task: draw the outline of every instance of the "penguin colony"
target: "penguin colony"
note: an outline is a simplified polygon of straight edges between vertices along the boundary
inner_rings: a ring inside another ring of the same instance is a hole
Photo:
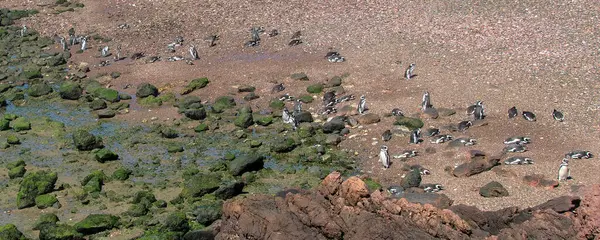
[[[424,141],[422,135],[429,138],[429,142],[433,144],[440,144],[447,143],[451,146],[470,146],[476,144],[476,139],[470,138],[455,138],[449,134],[440,134],[440,128],[427,128],[423,134],[421,128],[416,128],[409,135],[409,144],[420,144]],[[558,167],[557,174],[557,179],[562,182],[571,178],[569,164],[569,159],[588,159],[594,157],[591,152],[583,150],[576,150],[565,154]],[[473,126],[474,122],[485,118],[485,108],[482,101],[479,100],[466,108],[466,114],[474,119],[459,122],[454,130],[460,132],[464,132]],[[88,36],[77,36],[75,31],[72,27],[68,32],[68,39],[63,36],[54,36],[62,51],[69,51],[71,47],[80,44],[80,51],[82,52],[88,49]],[[285,106],[282,113],[282,122],[291,125],[293,130],[297,129],[299,123],[297,117],[302,111],[302,102],[286,93],[278,98],[283,101],[295,101],[292,113]],[[336,113],[335,105],[348,101],[355,101],[355,95],[336,96],[335,92],[331,91],[324,94],[322,108],[319,113],[325,115]],[[390,168],[393,158],[402,161],[418,156],[418,152],[414,150],[405,150],[390,157],[389,148],[385,145],[380,145],[379,160],[385,169]],[[503,153],[523,153],[527,151],[526,145],[531,144],[531,139],[523,136],[508,137],[504,142]],[[195,45],[190,44],[187,58],[177,55],[168,57],[166,61],[176,61],[185,60],[187,64],[193,65],[192,61],[200,59]],[[251,39],[244,44],[245,47],[255,47],[260,46],[262,40],[260,36],[266,31],[261,27],[252,27],[250,31]],[[534,159],[525,156],[517,155],[508,157],[504,162],[505,165],[527,165],[534,164]],[[421,111],[428,115],[437,114],[437,110],[432,106],[430,92],[424,92],[421,103]],[[327,61],[333,63],[340,63],[347,60],[338,51],[330,51],[324,56]],[[176,53],[176,47],[183,46],[184,38],[178,35],[172,43],[167,44],[167,53]],[[412,63],[404,70],[403,77],[407,80],[411,80],[417,76],[414,72],[416,67],[416,63]],[[426,192],[437,192],[444,189],[440,184],[423,184],[419,186]],[[303,43],[301,30],[292,35],[288,46],[292,47]],[[357,107],[358,114],[364,114],[368,109],[365,95],[361,95]],[[521,116],[527,121],[534,122],[538,119],[532,111],[522,111]],[[564,122],[564,115],[561,111],[554,109],[552,113],[553,119],[559,122]],[[429,170],[419,165],[411,165],[409,170],[417,170],[422,175],[430,174]],[[204,39],[209,43],[209,47],[215,47],[220,35],[212,35]],[[508,109],[508,119],[516,118],[519,114],[518,109],[514,106]],[[113,61],[119,61],[125,59],[121,54],[121,46],[117,45]],[[100,57],[106,58],[112,55],[109,51],[109,46],[105,46],[100,49]],[[389,130],[385,130],[381,137],[384,142],[390,141],[394,134]],[[286,90],[282,82],[273,87],[271,93],[278,93]],[[395,196],[403,191],[402,187],[392,186],[387,190]],[[404,112],[397,107],[391,110],[391,116],[404,116]],[[149,56],[145,62],[150,63],[162,60],[161,56]],[[137,52],[131,55],[131,59],[135,60],[145,57],[144,53]],[[267,33],[269,37],[275,37],[281,34],[276,28]],[[22,37],[27,34],[27,27],[23,26],[20,32]],[[117,27],[124,30],[130,26],[126,24],[122,24]],[[103,60],[101,66],[106,66],[110,64],[110,60]]]

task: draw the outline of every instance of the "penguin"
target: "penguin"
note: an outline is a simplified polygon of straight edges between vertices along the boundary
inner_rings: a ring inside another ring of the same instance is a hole
[[[23,25],[20,31],[20,36],[23,37],[27,34],[27,27],[24,25]]]
[[[398,196],[402,194],[403,193],[405,189],[403,187],[399,186],[391,186],[387,188],[387,190],[390,194],[394,196]]]
[[[516,152],[520,153],[528,151],[527,150],[527,148],[523,145],[516,144],[512,144],[510,145],[509,145],[504,148],[504,152]]]
[[[421,135],[421,130],[422,129],[418,128],[413,131],[412,132],[410,136],[410,143],[415,144],[419,144],[422,140],[420,139]]]
[[[570,178],[570,170],[568,164],[568,159],[566,158],[564,158],[561,163],[558,170],[558,181],[561,181],[566,180]]]
[[[260,41],[251,40],[245,43],[246,48],[247,47],[256,47],[260,45]]]
[[[284,94],[278,97],[280,98],[277,98],[281,101],[293,101],[295,98],[292,96],[286,93],[287,94]]]
[[[291,40],[288,44],[288,46],[293,47],[291,46],[296,46],[303,43],[301,39],[293,39],[295,40]]]
[[[360,98],[359,105],[358,103],[358,107],[357,109],[359,114],[364,114],[364,113],[366,109],[366,98],[363,94]]]
[[[480,100],[476,101],[474,105],[469,106],[466,110],[466,114],[469,115],[473,115],[475,112],[476,107],[478,106],[482,106],[482,101],[478,101]]]
[[[302,112],[302,101],[301,103],[300,99],[296,99],[294,106],[293,113],[294,116],[296,116]]]
[[[524,165],[533,164],[534,162],[531,158],[519,156],[514,156],[516,157],[511,157],[505,160],[505,165]]]
[[[337,111],[337,109],[333,106],[325,106],[321,111],[321,115],[326,115],[330,114],[338,112]]]
[[[379,161],[383,164],[384,168],[389,168],[390,166],[390,160],[388,151],[388,147],[386,145],[382,145],[380,149],[379,157]]]
[[[449,135],[440,135],[436,137],[435,137],[430,140],[431,143],[440,144],[449,141],[453,139],[453,136]]]
[[[220,38],[220,36],[218,35],[212,35],[204,39],[205,41],[209,42],[209,47],[213,47],[217,45],[216,43]]]
[[[170,56],[167,60],[167,61],[172,62],[177,61],[184,60],[184,57],[180,56],[172,56],[171,58]]]
[[[527,144],[531,143],[531,139],[528,137],[516,136],[518,137],[510,137],[505,140],[504,139],[504,144],[508,145],[515,144],[520,145]]]
[[[392,116],[404,116],[404,113],[398,108],[394,108],[391,112]]]
[[[485,118],[485,114],[483,105],[479,105],[475,107],[474,114],[474,119],[476,120],[480,120]]]
[[[431,137],[438,135],[440,132],[441,131],[437,128],[428,128],[425,133],[426,136]]]
[[[302,36],[301,31],[296,31],[292,36],[291,38],[292,40],[297,39],[298,39]]]
[[[417,156],[418,152],[413,150],[406,150],[401,153],[397,155],[394,155],[393,158],[398,159],[404,159],[411,158]]]
[[[425,192],[429,193],[433,193],[438,192],[444,189],[442,185],[438,184],[423,184],[419,187],[422,188]]]
[[[68,47],[64,37],[61,36],[60,39],[60,44],[63,50],[64,51],[68,51]]]
[[[340,62],[344,62],[345,60],[345,58],[341,56],[338,52],[332,51],[331,51],[327,53],[325,57],[328,61],[333,63]]]
[[[423,96],[422,99],[421,109],[422,111],[426,111],[427,109],[432,107],[431,101],[430,99],[430,95],[428,91],[426,91]]]
[[[415,63],[411,63],[407,69],[405,71],[404,77],[408,80],[409,80],[414,77],[413,72],[416,66],[416,64]]]
[[[588,159],[593,157],[592,153],[589,151],[583,151],[577,150],[579,151],[573,151],[566,154],[565,155],[566,158],[577,159]]]
[[[384,131],[382,135],[382,140],[387,142],[387,141],[391,140],[393,134],[392,133],[389,129],[385,131]]]
[[[84,51],[87,47],[87,37],[84,37],[82,38],[81,51]]]
[[[178,46],[181,46],[183,44],[184,40],[185,39],[181,36],[177,36],[175,39],[174,43]]]
[[[462,132],[462,131],[466,131],[468,128],[472,126],[472,122],[470,121],[461,121],[458,125],[458,130]]]
[[[198,54],[196,49],[194,45],[191,45],[189,49],[189,53],[190,53],[192,61],[193,60],[197,60],[198,58]]]
[[[114,56],[114,60],[115,62],[118,61],[122,60],[121,55],[121,45],[118,45],[116,48],[116,56]]]
[[[282,114],[282,119],[284,123],[291,123],[292,117],[292,116],[287,108],[284,107]]]
[[[351,95],[346,95],[341,97],[337,99],[336,100],[336,104],[337,104],[347,101],[355,100],[355,96],[350,94]]]
[[[109,56],[109,48],[110,47],[106,46],[104,47],[103,47],[101,51],[101,55],[102,57],[106,57]]]
[[[279,35],[279,31],[276,29],[274,29],[270,32],[269,32],[268,36],[271,37],[275,37],[275,36]]]
[[[470,138],[458,138],[454,140],[449,144],[452,146],[461,146],[459,145],[467,146],[471,146],[476,144],[476,139]]]
[[[252,27],[250,31],[251,31],[251,33],[252,41],[259,42],[261,40],[260,37],[260,33],[264,32],[264,29],[261,27]]]
[[[510,119],[516,117],[518,114],[517,108],[514,106],[508,110],[508,118]]]
[[[289,120],[291,124],[294,131],[296,131],[299,124],[299,123],[297,119],[294,115],[290,115],[290,120]]]
[[[409,166],[409,170],[412,171],[416,170],[417,171],[421,174],[419,175],[430,175],[430,171],[422,166],[418,164],[413,165]]]
[[[561,122],[565,121],[564,120],[564,116],[562,112],[558,111],[555,109],[554,109],[552,114],[554,119],[555,120]]]
[[[271,93],[277,93],[285,90],[285,88],[283,84],[284,83],[280,83],[278,84],[272,87],[274,88],[271,89]]]
[[[323,97],[323,106],[327,107],[335,105],[335,92],[333,91],[328,91],[330,92],[326,92]]]
[[[536,121],[536,117],[534,113],[527,111],[523,111],[522,114],[523,118],[527,120],[528,121]]]

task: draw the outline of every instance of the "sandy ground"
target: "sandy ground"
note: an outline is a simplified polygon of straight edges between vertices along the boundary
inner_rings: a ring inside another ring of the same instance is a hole
[[[503,148],[502,140],[513,135],[530,136],[533,140],[529,151],[521,155],[532,157],[537,162],[530,166],[499,166],[510,173],[501,175],[491,172],[464,179],[453,178],[442,170],[465,160],[452,151],[428,143],[415,147],[408,146],[408,138],[394,137],[388,144],[391,154],[410,148],[422,151],[429,146],[436,147],[436,153],[422,155],[408,162],[429,167],[433,174],[424,178],[424,183],[440,183],[446,187],[445,193],[457,203],[472,204],[484,209],[497,209],[509,206],[532,206],[557,196],[573,193],[573,186],[600,183],[598,159],[571,161],[573,179],[552,190],[530,187],[520,181],[525,174],[539,173],[554,179],[563,154],[574,149],[583,149],[598,153],[600,124],[598,120],[599,88],[600,4],[593,0],[572,1],[564,3],[535,0],[527,1],[371,1],[351,2],[335,0],[324,3],[317,1],[228,1],[220,0],[200,1],[84,0],[85,8],[56,15],[50,13],[51,0],[15,1],[1,0],[0,6],[14,8],[37,8],[42,13],[21,22],[49,36],[64,35],[73,25],[78,33],[95,33],[114,39],[107,44],[113,49],[119,44],[127,55],[137,52],[168,57],[165,46],[177,36],[184,36],[184,46],[177,48],[177,55],[186,56],[189,44],[197,45],[200,58],[191,65],[180,62],[160,62],[145,64],[143,60],[118,62],[106,67],[92,67],[91,77],[99,73],[122,72],[121,77],[108,83],[117,90],[134,93],[135,89],[123,89],[127,85],[148,82],[177,91],[191,78],[207,76],[211,81],[208,87],[195,93],[208,102],[221,95],[236,92],[235,86],[246,84],[256,86],[260,99],[251,102],[253,109],[265,108],[274,95],[269,92],[274,83],[283,82],[291,95],[303,94],[307,85],[324,81],[333,76],[348,73],[343,85],[348,93],[366,95],[370,111],[382,115],[397,107],[408,113],[416,113],[424,90],[431,92],[433,106],[460,109],[481,99],[486,105],[488,126],[470,129],[462,135],[476,138],[479,144],[470,148],[495,153]],[[390,169],[383,170],[377,162],[380,133],[392,127],[393,118],[383,118],[382,122],[351,130],[357,136],[343,141],[340,147],[358,152],[363,170],[386,185],[397,184],[402,174],[401,163],[395,162]],[[155,116],[163,120],[179,117],[171,106],[151,111],[140,109],[118,117],[138,121]],[[511,196],[497,199],[485,199],[479,196],[477,189],[492,180],[500,181],[508,190]],[[281,35],[271,38],[264,34],[260,47],[244,48],[244,43],[250,39],[249,28],[262,25],[267,32],[277,28]],[[96,57],[102,44],[93,42],[85,54],[74,54],[74,65],[81,61],[97,65],[102,59]],[[506,110],[512,106],[538,114],[538,122],[527,122],[521,118],[507,120]],[[460,110],[454,116],[426,121],[426,126],[438,127],[469,118]],[[339,51],[348,61],[332,65],[322,57],[331,49]],[[401,78],[403,71],[409,63],[416,63],[415,78],[409,82]],[[302,31],[303,44],[293,47],[286,46],[292,34],[298,30]],[[305,72],[312,80],[299,83],[289,78],[290,73]],[[565,113],[565,123],[555,122],[550,115],[554,107]],[[203,38],[218,33],[221,38],[215,47],[209,47]],[[317,111],[321,95],[318,100],[308,106]],[[130,29],[118,29],[118,24],[129,24]]]

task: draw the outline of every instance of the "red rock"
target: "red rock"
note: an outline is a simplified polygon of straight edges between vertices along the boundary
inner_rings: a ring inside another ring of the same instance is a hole
[[[341,185],[342,181],[341,173],[335,171],[331,173],[322,181],[322,182],[319,188],[319,192],[323,195],[333,195],[337,192],[340,185]]]
[[[342,197],[347,201],[345,202],[351,206],[356,205],[360,200],[362,198],[369,196],[369,191],[367,186],[359,177],[353,176],[348,179],[341,184],[340,195]]]
[[[600,185],[592,185],[594,186],[589,186],[582,199],[580,206],[577,210],[577,216],[575,219],[577,235],[579,239],[600,239]]]
[[[552,189],[558,186],[559,182],[555,180],[551,180],[544,178],[546,177],[542,174],[534,174],[530,175],[527,175],[523,177],[523,181],[527,184],[534,187],[543,187],[547,189]]]
[[[475,160],[462,164],[457,167],[453,169],[452,174],[457,177],[467,177],[478,174],[482,172],[487,171],[498,165],[499,165],[500,158],[477,157]]]

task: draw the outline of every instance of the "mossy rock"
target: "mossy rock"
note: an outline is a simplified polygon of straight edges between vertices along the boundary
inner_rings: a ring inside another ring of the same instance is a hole
[[[197,216],[196,217],[196,221],[201,224],[205,226],[207,226],[211,224],[215,221],[221,218],[222,214],[222,203],[220,202],[217,202],[213,203],[206,203],[196,206],[194,210],[193,211],[193,215]]]
[[[49,193],[53,190],[56,182],[58,178],[56,172],[50,172],[41,170],[43,171],[34,172],[26,175],[21,183],[17,197],[16,203],[18,208],[21,209],[33,206],[35,205],[35,198],[40,195],[44,194]]]
[[[117,226],[119,219],[119,217],[107,214],[90,214],[84,219],[74,225],[75,230],[86,235],[98,233],[107,230],[109,230]]]
[[[410,130],[414,130],[418,128],[422,128],[424,125],[423,121],[421,119],[408,117],[398,116],[400,117],[396,117],[396,122],[393,124],[407,127]]]
[[[258,118],[256,122],[257,124],[262,126],[266,126],[270,125],[273,121],[273,117],[270,115],[266,115],[268,116],[262,116]]]
[[[301,123],[299,127],[297,132],[300,137],[303,138],[308,138],[314,136],[316,132],[312,124],[308,123]]]
[[[254,124],[254,122],[252,114],[252,109],[248,106],[247,106],[240,108],[238,111],[238,115],[234,121],[234,125],[241,128],[246,128]]]
[[[231,153],[232,152],[227,152],[226,154],[225,152],[224,158],[225,160],[230,161],[234,160],[236,158],[235,154]]]
[[[187,199],[201,197],[218,189],[220,185],[220,179],[221,177],[215,174],[202,173],[198,173],[185,179],[183,183],[183,188],[180,196]]]
[[[274,110],[281,110],[285,107],[285,103],[282,101],[278,99],[275,99],[270,102],[269,107]]]
[[[166,208],[167,206],[167,202],[164,200],[157,200],[157,201],[153,203],[153,206],[157,208]]]
[[[110,102],[117,102],[120,100],[119,93],[118,91],[114,90],[115,89],[103,88],[102,87],[96,89],[92,92],[94,96],[107,101]]]
[[[138,99],[138,103],[143,106],[148,107],[158,107],[162,106],[163,102],[161,98],[153,96],[154,95],[149,95],[149,96],[142,98]]]
[[[34,97],[38,97],[43,96],[49,94],[53,91],[51,86],[47,85],[49,84],[42,83],[38,83],[40,84],[33,84],[29,87],[27,91],[28,95]]]
[[[30,130],[31,128],[31,123],[27,119],[20,117],[12,121],[11,122],[10,124],[12,129],[16,131],[23,131]]]
[[[216,99],[215,102],[212,107],[214,108],[216,112],[221,112],[225,109],[229,109],[235,107],[236,105],[234,98],[230,96],[221,96]]]
[[[21,166],[25,167],[26,165],[25,161],[21,159],[18,160],[14,162],[8,163],[6,167],[8,169],[10,169]]]
[[[243,85],[238,88],[238,92],[253,92],[257,89],[253,86],[247,85]]]
[[[186,217],[185,213],[181,212],[177,211],[179,212],[174,212],[169,215],[166,219],[163,225],[164,227],[165,228],[171,231],[178,232],[185,232],[189,231],[190,227]]]
[[[139,98],[145,98],[150,96],[157,97],[159,93],[158,88],[151,84],[147,83],[141,83],[137,88],[136,92],[136,96]]]
[[[180,135],[179,134],[174,128],[166,127],[162,127],[160,131],[162,137],[165,138],[171,139],[176,138]]]
[[[116,170],[115,170],[112,175],[112,179],[123,181],[127,180],[132,173],[132,171],[128,169],[124,168],[120,168]]]
[[[184,150],[183,146],[179,145],[170,145],[167,147],[167,151],[170,153],[172,153],[183,152]]]
[[[3,119],[10,121],[12,121],[18,118],[19,117],[15,114],[13,114],[7,113],[3,115]]]
[[[367,178],[363,180],[367,186],[370,192],[372,192],[382,188],[382,185],[370,178]]]
[[[246,172],[257,171],[264,168],[264,157],[260,155],[256,154],[248,154],[242,155],[237,157],[229,163],[229,170],[231,174],[235,176],[239,176]]]
[[[76,100],[80,98],[82,94],[83,89],[82,89],[80,84],[72,82],[65,82],[60,86],[59,91],[59,95],[60,95],[62,99],[72,100]]]
[[[202,123],[198,125],[194,128],[195,133],[196,132],[203,132],[209,129],[208,125],[206,123]]]
[[[94,99],[93,101],[89,103],[89,107],[93,110],[98,110],[105,109],[107,108],[107,104],[104,100],[100,99]]]
[[[40,240],[67,240],[82,239],[83,235],[76,231],[75,227],[65,224],[45,224],[40,226],[40,230],[39,237]]]
[[[138,217],[145,216],[149,211],[148,207],[142,204],[132,204],[127,211],[126,214],[133,217]]]
[[[203,106],[199,97],[195,96],[186,96],[182,98],[175,104],[175,107],[177,107],[181,110],[187,109],[202,108]]]
[[[8,224],[0,226],[0,239],[5,240],[26,240],[29,239],[25,237],[22,232],[19,231],[15,225],[11,224]]]
[[[308,75],[303,72],[299,72],[301,73],[294,73],[290,75],[292,76],[290,76],[293,80],[308,81],[309,81]]]
[[[317,94],[322,92],[324,87],[325,86],[321,83],[316,83],[318,84],[313,84],[308,86],[306,90],[308,93]]]
[[[111,161],[118,160],[119,156],[113,152],[109,150],[104,148],[105,149],[100,149],[95,152],[94,154],[95,158],[98,162],[103,163],[107,161]]]
[[[94,150],[92,149],[104,147],[103,146],[102,139],[99,137],[95,136],[88,132],[84,130],[77,130],[73,135],[73,139],[75,146],[78,150],[85,151]]]
[[[30,70],[22,72],[21,76],[25,79],[32,79],[37,78],[41,78],[44,76],[40,73],[42,72],[38,69],[32,69],[34,70]]]
[[[157,200],[155,196],[152,192],[146,191],[139,191],[135,193],[131,203],[136,204],[141,204],[147,207],[148,209],[154,202],[158,201]]]
[[[13,134],[7,136],[7,143],[13,145],[19,144],[21,143],[19,138],[15,135],[11,135]]]
[[[24,176],[26,172],[25,166],[18,166],[16,167],[10,168],[8,174],[10,179],[12,179],[19,178]]]
[[[303,103],[312,103],[314,99],[311,95],[303,95],[301,96],[300,96],[299,100]]]
[[[184,110],[183,112],[185,116],[193,120],[202,120],[206,118],[207,116],[206,110],[202,107],[201,108],[189,109]]]
[[[10,121],[5,119],[0,119],[0,131],[5,131],[10,129]]]
[[[95,170],[84,178],[81,183],[85,192],[90,193],[99,192],[102,190],[102,186],[106,177],[103,171],[101,170]]]
[[[40,195],[35,198],[35,203],[38,209],[46,209],[44,208],[52,207],[56,202],[57,204],[58,200],[56,197],[56,196],[49,194],[42,194],[44,195]]]
[[[59,218],[53,213],[42,213],[34,224],[33,230],[40,230],[42,225],[49,224],[55,225],[58,221],[59,223]]]
[[[208,78],[199,78],[197,79],[193,79],[186,87],[183,91],[182,94],[183,95],[189,94],[195,90],[203,88],[207,86],[210,81],[209,82]]]
[[[271,151],[278,153],[283,153],[292,151],[297,145],[297,144],[293,138],[286,138],[284,139],[274,139],[271,143],[270,147]]]

